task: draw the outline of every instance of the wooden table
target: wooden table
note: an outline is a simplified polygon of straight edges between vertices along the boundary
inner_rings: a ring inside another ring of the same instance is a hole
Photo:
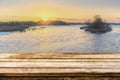
[[[0,53],[0,80],[38,80],[97,80],[95,79],[102,80],[108,80],[112,79],[116,80],[120,80],[120,53]]]

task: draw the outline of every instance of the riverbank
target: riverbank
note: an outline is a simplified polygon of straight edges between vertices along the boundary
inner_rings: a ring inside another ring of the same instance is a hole
[[[37,23],[29,21],[27,22],[0,22],[0,32],[6,32],[19,31],[23,31],[31,26],[36,26],[37,24]]]
[[[0,26],[0,32],[6,32],[19,31],[23,31],[28,28],[30,27],[26,26]]]

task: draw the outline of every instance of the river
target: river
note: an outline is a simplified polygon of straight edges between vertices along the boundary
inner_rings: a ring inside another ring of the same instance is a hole
[[[100,34],[94,34],[89,32],[85,32],[85,31],[80,29],[80,27],[83,25],[72,25],[68,26],[44,26],[45,28],[41,27],[43,28],[37,29],[42,26],[35,26],[38,28],[34,30],[29,30],[25,32],[0,32],[0,52],[64,52],[69,53],[69,52],[73,53],[86,52],[120,52],[120,25],[112,25],[113,30],[111,32]]]

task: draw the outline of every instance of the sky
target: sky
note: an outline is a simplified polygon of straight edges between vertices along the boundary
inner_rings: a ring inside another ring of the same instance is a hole
[[[0,20],[7,20],[18,19],[25,20],[30,19],[35,20],[39,20],[39,18],[45,18],[54,19],[58,19],[56,18],[62,19],[74,21],[80,21],[79,19],[83,20],[87,19],[91,19],[96,15],[100,15],[105,19],[120,19],[120,0],[0,0],[0,15],[1,19]]]

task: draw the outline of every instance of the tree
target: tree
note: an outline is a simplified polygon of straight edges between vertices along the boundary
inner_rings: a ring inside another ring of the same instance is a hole
[[[88,31],[90,31],[94,33],[98,32],[102,33],[107,32],[112,30],[110,25],[109,24],[104,22],[100,16],[101,15],[97,15],[93,18],[96,20],[92,21],[94,22],[87,25],[89,26],[86,26],[85,30]]]

